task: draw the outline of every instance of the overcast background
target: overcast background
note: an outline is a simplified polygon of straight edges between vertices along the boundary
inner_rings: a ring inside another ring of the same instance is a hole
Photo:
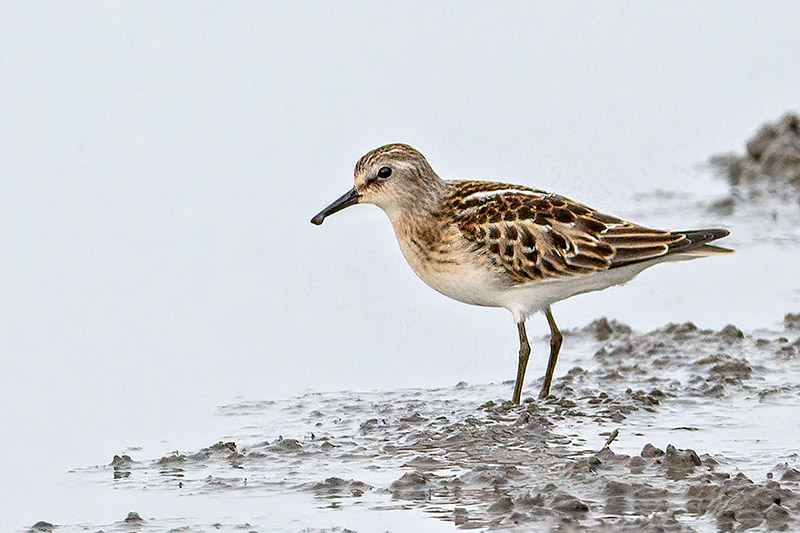
[[[723,184],[704,181],[696,166],[717,152],[738,149],[760,123],[800,106],[800,3],[647,3],[405,2],[390,3],[142,2],[4,2],[0,8],[0,413],[0,528],[45,520],[73,523],[92,513],[117,519],[129,510],[123,496],[109,496],[102,509],[66,490],[61,480],[69,468],[108,462],[128,446],[160,443],[165,450],[209,444],[204,425],[216,406],[238,396],[257,399],[284,397],[306,390],[380,389],[513,379],[517,334],[507,311],[473,308],[446,299],[422,284],[403,261],[386,216],[372,206],[351,208],[316,228],[308,223],[312,215],[351,186],[353,165],[363,152],[389,142],[407,142],[424,152],[441,177],[514,181],[565,194],[595,207],[626,215],[635,191],[720,189]],[[763,297],[794,276],[788,267],[768,279],[728,275],[716,260],[655,268],[627,287],[564,302],[554,309],[563,330],[607,314],[646,329],[673,320],[694,320],[706,327],[771,325],[786,312]],[[674,290],[690,278],[702,279],[703,290]],[[535,336],[547,330],[541,317],[533,317],[529,331]],[[531,380],[540,375],[545,356],[528,366]],[[752,291],[734,299],[743,283]]]

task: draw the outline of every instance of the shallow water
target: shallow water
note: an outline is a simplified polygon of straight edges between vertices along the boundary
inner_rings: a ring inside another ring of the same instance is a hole
[[[562,375],[554,385],[555,399],[519,407],[501,406],[512,384],[458,385],[452,388],[369,392],[313,393],[278,401],[239,400],[220,407],[214,417],[219,443],[201,450],[172,452],[158,459],[156,449],[128,450],[111,465],[79,469],[72,474],[81,484],[137,496],[127,501],[146,506],[159,502],[145,523],[156,530],[182,526],[200,529],[219,522],[222,529],[238,527],[247,516],[248,528],[257,531],[300,531],[308,528],[339,525],[353,530],[396,529],[443,530],[456,524],[463,528],[636,527],[635,518],[644,516],[695,531],[715,531],[721,524],[712,512],[697,512],[687,493],[742,473],[761,487],[774,472],[779,480],[784,468],[800,466],[793,431],[800,388],[784,379],[800,371],[800,330],[761,331],[749,336],[730,326],[718,332],[701,330],[690,324],[669,326],[644,335],[633,333],[624,325],[601,323],[566,333],[571,356],[562,363]],[[634,472],[633,459],[648,443],[698,451],[704,464],[677,475],[653,462],[644,465],[645,473]],[[561,494],[577,497],[586,510],[575,512],[558,503]],[[798,496],[788,493],[781,505],[797,513]],[[606,437],[615,429],[619,433],[607,451],[602,450]],[[236,505],[236,515],[213,518],[230,505]],[[602,458],[588,471],[582,465],[583,458]],[[796,489],[799,478],[784,480],[782,486]],[[767,513],[760,518],[775,527],[787,521],[770,522]],[[536,392],[532,383],[525,395]]]

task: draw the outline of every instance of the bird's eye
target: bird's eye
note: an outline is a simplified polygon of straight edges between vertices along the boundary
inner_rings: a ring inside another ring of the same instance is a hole
[[[377,173],[377,176],[382,179],[386,179],[391,176],[392,172],[392,168],[387,166],[384,166],[379,169]]]

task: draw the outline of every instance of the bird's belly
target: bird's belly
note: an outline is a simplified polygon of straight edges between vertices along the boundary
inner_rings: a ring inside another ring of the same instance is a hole
[[[489,271],[475,269],[469,265],[448,265],[453,268],[441,269],[414,269],[418,276],[433,289],[448,297],[467,304],[490,307],[503,307],[502,295],[495,276]]]
[[[643,262],[586,275],[564,278],[546,280],[519,285],[505,292],[502,297],[503,301],[502,306],[510,310],[517,317],[526,317],[536,312],[541,311],[554,303],[576,295],[602,290],[612,286],[627,283],[645,269],[664,260],[658,259]]]

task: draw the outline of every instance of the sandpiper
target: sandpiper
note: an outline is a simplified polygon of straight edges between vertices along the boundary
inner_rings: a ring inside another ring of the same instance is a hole
[[[545,314],[551,333],[549,359],[539,399],[548,397],[562,338],[551,311],[551,304],[578,294],[600,290],[629,281],[645,269],[658,263],[707,256],[732,251],[706,243],[729,235],[725,229],[674,231],[652,229],[601,213],[564,197],[530,187],[483,181],[445,181],[438,176],[421,153],[406,144],[389,144],[369,152],[358,161],[354,173],[354,187],[315,216],[310,222],[319,226],[327,216],[358,203],[374,204],[383,209],[391,221],[402,253],[416,274],[433,289],[455,300],[474,305],[506,308],[512,313],[517,326],[520,345],[517,374],[512,401],[519,404],[530,349],[525,328],[525,320],[537,311]]]

